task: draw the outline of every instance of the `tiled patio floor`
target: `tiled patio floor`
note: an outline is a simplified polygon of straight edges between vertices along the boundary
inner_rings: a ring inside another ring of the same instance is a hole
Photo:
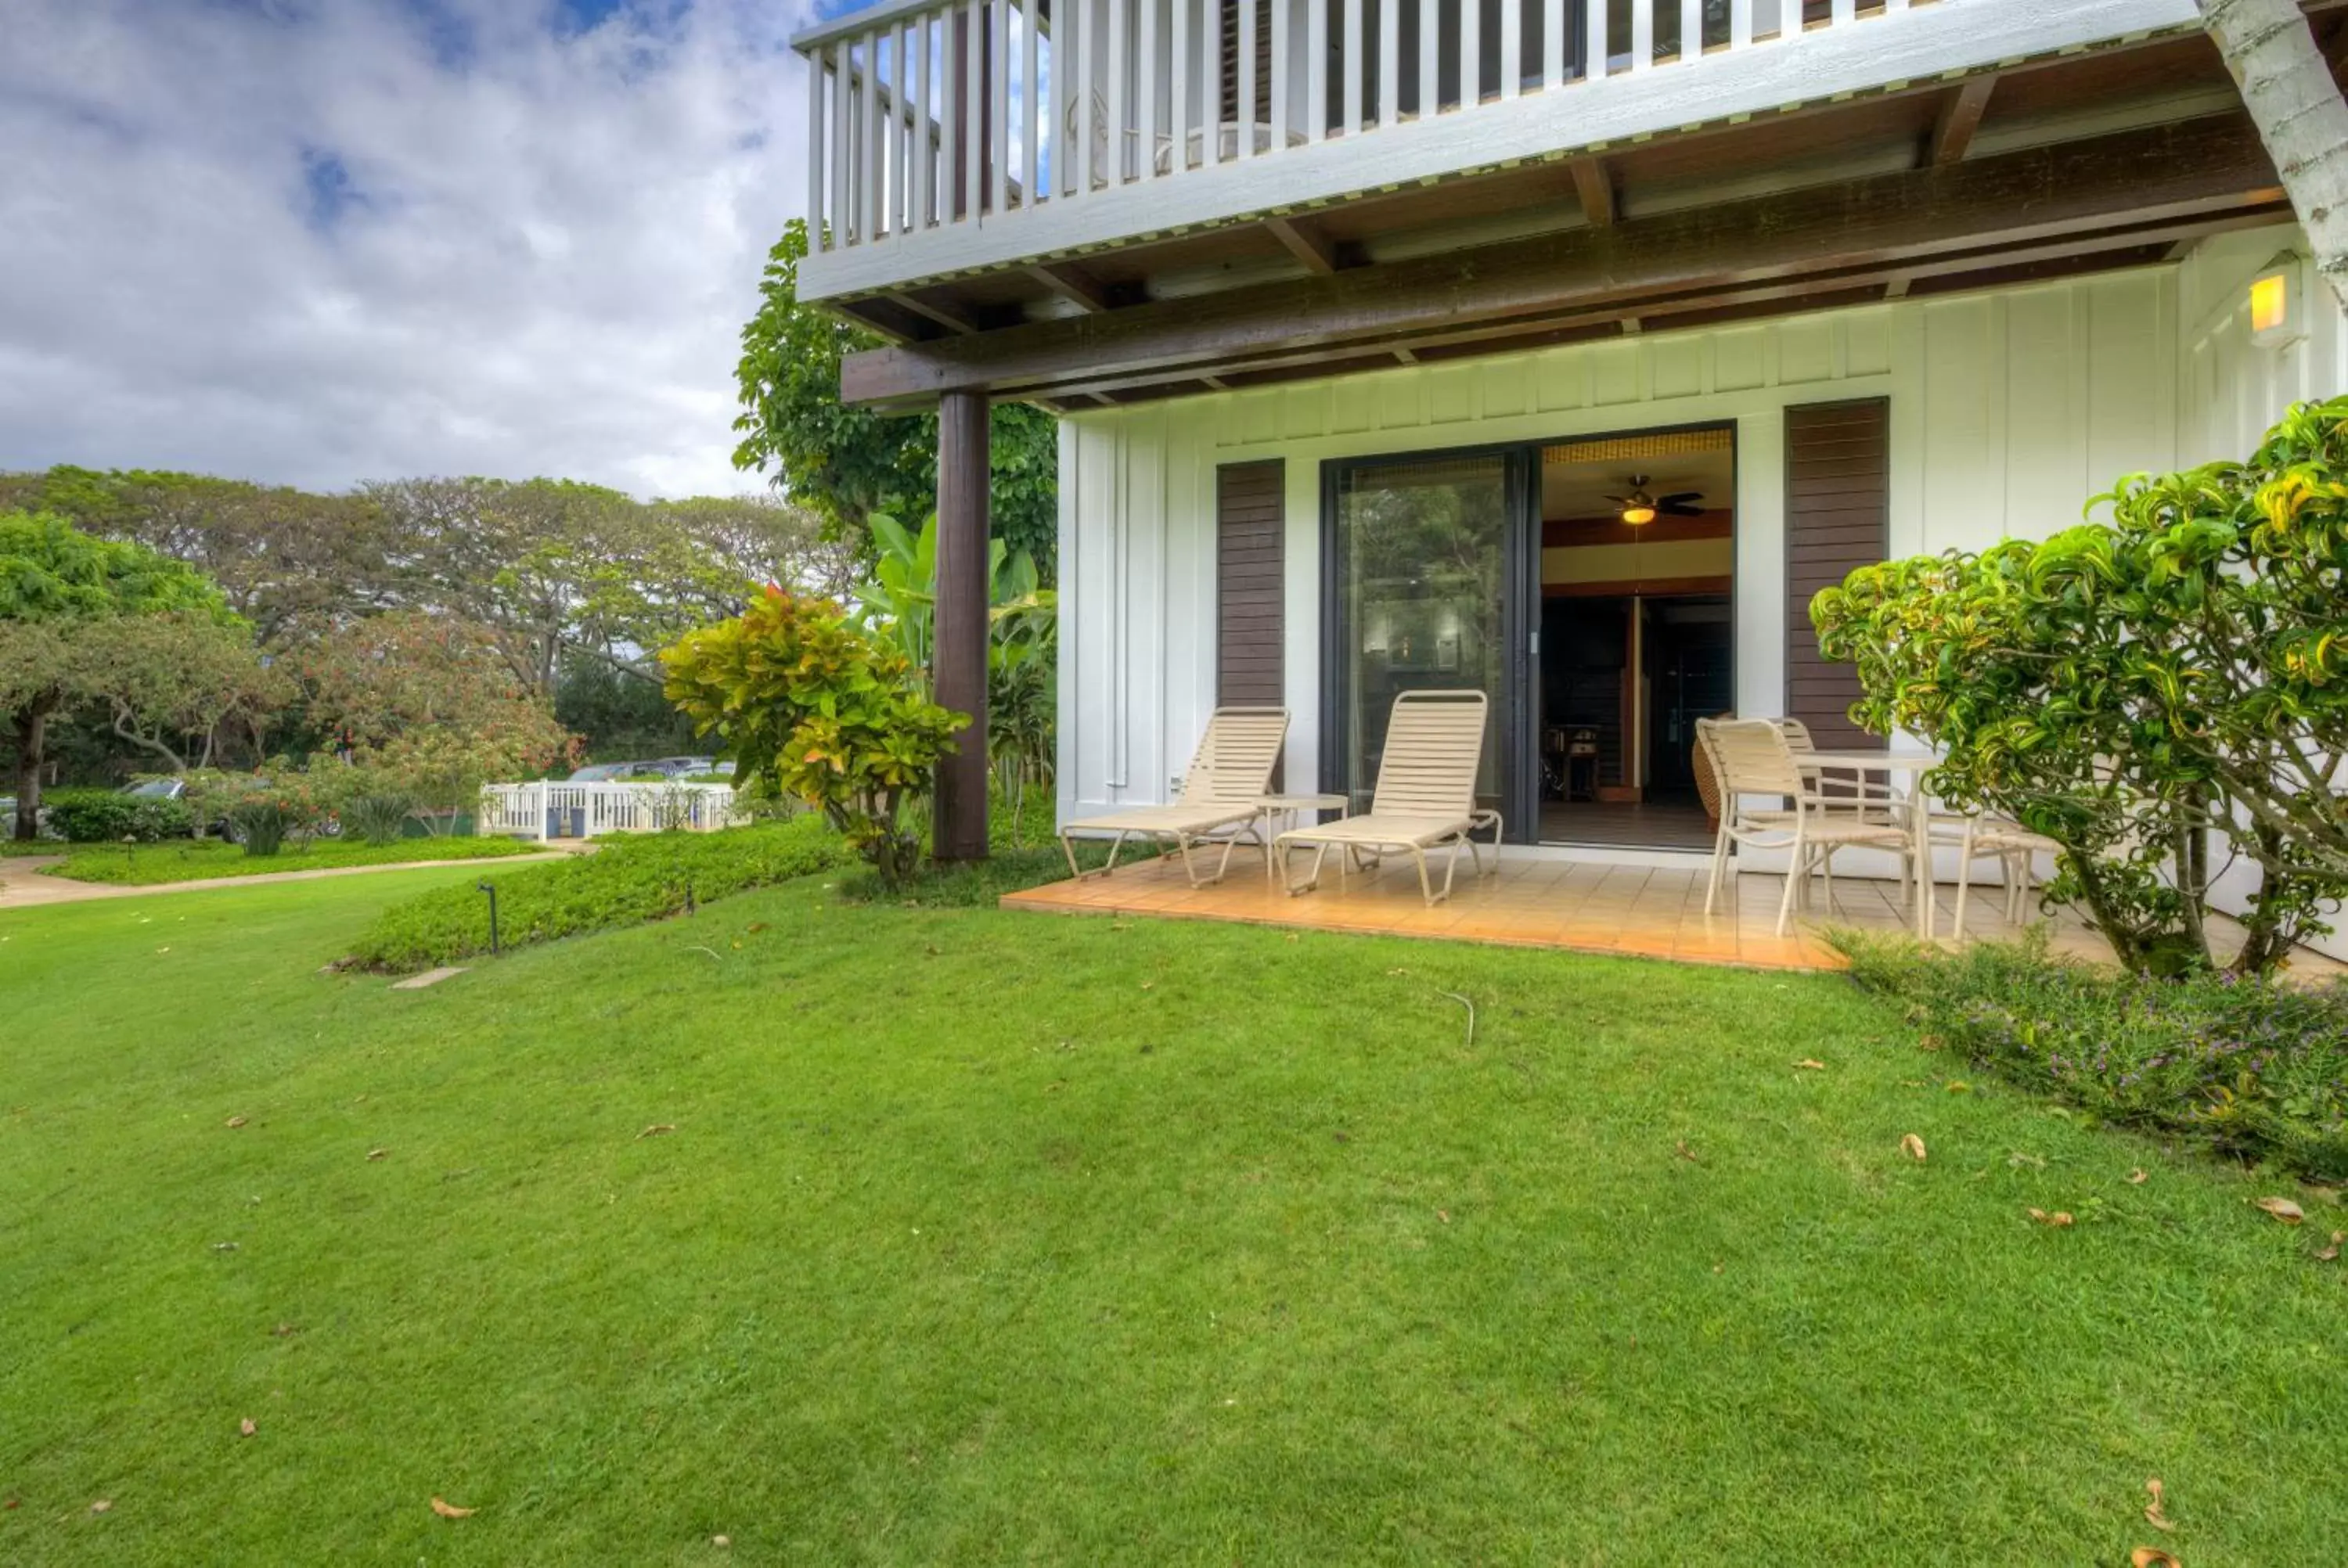
[[[1305,928],[1448,938],[1779,968],[1826,969],[1844,967],[1821,934],[1829,918],[1821,900],[1780,938],[1774,929],[1784,883],[1775,875],[1746,873],[1710,917],[1704,912],[1705,869],[1653,868],[1508,854],[1498,876],[1478,879],[1463,857],[1452,898],[1428,910],[1406,857],[1349,877],[1341,892],[1333,855],[1321,889],[1294,897],[1265,880],[1262,858],[1241,850],[1223,884],[1193,890],[1176,858],[1123,864],[1112,876],[1051,884],[1006,896],[1001,905],[1013,909],[1231,921]],[[1833,923],[1881,931],[1913,929],[1892,883],[1842,878],[1836,881]],[[1967,918],[1968,937],[2014,936],[2003,920],[2001,892],[1975,888]],[[2110,956],[2101,939],[2067,914],[2054,923],[2055,949],[2099,958]],[[1946,941],[1953,915],[1953,885],[1938,888],[1938,933]]]

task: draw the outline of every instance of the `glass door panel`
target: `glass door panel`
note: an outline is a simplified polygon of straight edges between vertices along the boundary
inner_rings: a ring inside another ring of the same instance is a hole
[[[1334,589],[1337,757],[1335,788],[1364,811],[1371,800],[1392,703],[1402,691],[1470,688],[1486,692],[1491,704],[1478,787],[1479,804],[1498,809],[1506,794],[1507,737],[1512,709],[1509,550],[1520,530],[1512,526],[1519,487],[1517,455],[1504,452],[1416,461],[1354,464],[1340,471],[1334,490]]]

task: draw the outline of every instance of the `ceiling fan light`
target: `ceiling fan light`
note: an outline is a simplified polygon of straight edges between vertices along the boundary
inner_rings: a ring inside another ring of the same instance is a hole
[[[1624,524],[1634,527],[1644,525],[1653,521],[1657,515],[1655,507],[1642,504],[1625,507],[1621,514],[1621,519]]]

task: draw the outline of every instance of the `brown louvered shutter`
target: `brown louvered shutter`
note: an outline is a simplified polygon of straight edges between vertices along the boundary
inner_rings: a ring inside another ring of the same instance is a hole
[[[1839,583],[1854,568],[1884,560],[1888,548],[1888,400],[1871,400],[1789,407],[1786,412],[1787,468],[1787,715],[1805,722],[1821,750],[1879,748],[1886,743],[1852,724],[1848,710],[1862,692],[1851,665],[1827,661],[1820,651],[1807,609],[1818,589]]]
[[[1283,583],[1284,462],[1274,460],[1220,466],[1217,471],[1218,705],[1279,706],[1284,704],[1283,632],[1284,620]]]

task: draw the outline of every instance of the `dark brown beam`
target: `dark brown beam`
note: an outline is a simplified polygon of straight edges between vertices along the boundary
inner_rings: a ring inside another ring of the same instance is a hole
[[[1024,270],[1031,278],[1062,298],[1071,302],[1088,313],[1104,313],[1117,307],[1111,290],[1089,272],[1071,263],[1030,265]]]
[[[1997,78],[1982,76],[1966,81],[1944,97],[1938,111],[1928,150],[1928,162],[1934,166],[1945,166],[1963,161],[1981,123]]]
[[[990,430],[989,400],[983,393],[950,393],[939,403],[936,557],[932,682],[935,702],[951,711],[970,715],[973,723],[958,733],[956,752],[940,760],[934,785],[932,855],[938,861],[983,860],[988,850],[987,682],[988,679]]]
[[[1273,217],[1263,220],[1263,227],[1301,263],[1313,272],[1323,275],[1334,273],[1343,265],[1335,245],[1316,224],[1306,219]]]
[[[2190,233],[2196,239],[2228,230],[2271,225],[2290,217],[2288,203],[2279,200],[2223,213],[2068,235],[2027,246],[1996,246],[1940,255],[1927,261],[1903,261],[1836,269],[1727,289],[1701,291],[1639,303],[1632,317],[1619,304],[1446,330],[1422,330],[1376,351],[1383,364],[1409,354],[1419,362],[1624,334],[1629,321],[1657,331],[1879,301],[1893,280],[1912,280],[1918,292],[1989,286],[2041,268],[2059,276],[2100,266],[2147,264],[2160,258],[2170,237]],[[1249,380],[1284,379],[1316,366],[1329,374],[1361,356],[1366,345],[1357,342],[1336,348],[1317,348],[1250,359],[1229,366],[1231,374]],[[1120,389],[1160,382],[1165,372],[1085,379],[1074,390]]]
[[[1595,228],[1613,225],[1617,216],[1617,200],[1612,175],[1601,157],[1582,157],[1570,160],[1570,171],[1587,221]]]
[[[1919,270],[1915,262],[1971,251],[2054,241],[2122,225],[2223,216],[2281,199],[2269,160],[2246,119],[2229,116],[1665,214],[1332,273],[853,356],[843,364],[842,396],[852,403],[923,403],[946,391],[990,387],[1018,393],[1164,371],[1192,377],[1297,351],[1362,350],[1363,340],[1610,309],[1612,316],[1658,314],[1649,301],[1793,282],[1831,269]]]
[[[901,310],[916,314],[953,333],[963,335],[972,334],[983,330],[977,321],[962,310],[943,302],[926,299],[912,292],[893,292],[882,296]]]
[[[934,333],[925,320],[883,298],[839,302],[835,308],[857,326],[874,333],[896,343],[916,343]]]

